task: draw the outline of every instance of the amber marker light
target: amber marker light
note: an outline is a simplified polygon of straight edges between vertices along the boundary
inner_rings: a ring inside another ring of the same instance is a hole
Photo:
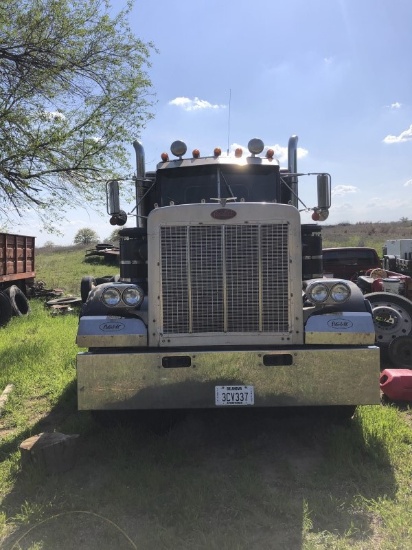
[[[235,157],[239,158],[242,157],[243,153],[243,152],[242,148],[236,148],[235,153]]]
[[[214,156],[217,157],[221,155],[221,149],[218,147],[217,146],[214,150]]]
[[[192,153],[193,158],[197,158],[196,159],[200,157],[200,151],[198,149],[194,149]]]
[[[268,151],[266,153],[266,157],[269,159],[273,159],[274,155],[274,150],[272,149],[268,149]]]
[[[169,159],[169,157],[167,153],[163,152],[161,155],[161,159],[163,162],[167,162]]]

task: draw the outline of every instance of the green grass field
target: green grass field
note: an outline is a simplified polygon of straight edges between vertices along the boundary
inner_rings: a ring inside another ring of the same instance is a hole
[[[327,418],[304,411],[291,412],[247,410],[190,411],[164,432],[152,431],[140,414],[130,414],[125,424],[101,427],[88,412],[78,413],[76,407],[75,373],[77,314],[53,315],[40,299],[31,300],[31,313],[27,317],[13,318],[10,324],[0,331],[0,390],[13,383],[14,388],[0,417],[0,547],[7,549],[167,549],[281,549],[398,550],[412,548],[412,410],[391,405],[358,408],[354,419],[347,425],[334,425]],[[35,467],[23,470],[20,465],[19,443],[32,435],[52,431],[79,435],[76,465],[61,474],[47,475]],[[116,273],[116,268],[98,263],[86,264],[82,250],[38,251],[36,275],[50,287],[64,288],[66,293],[78,295],[82,275],[100,276]]]

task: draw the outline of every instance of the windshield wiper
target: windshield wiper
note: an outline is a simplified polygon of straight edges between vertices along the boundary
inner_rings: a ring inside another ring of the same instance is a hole
[[[237,198],[234,194],[229,184],[226,179],[226,178],[222,171],[221,173],[219,170],[219,175],[221,175],[225,184],[227,190],[230,194],[231,197],[236,200]]]

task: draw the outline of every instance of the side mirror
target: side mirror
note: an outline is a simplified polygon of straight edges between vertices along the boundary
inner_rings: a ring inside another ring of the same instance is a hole
[[[318,210],[328,210],[331,205],[331,180],[330,175],[325,173],[326,174],[317,174],[317,192]]]
[[[119,184],[117,180],[111,180],[106,183],[106,195],[107,209],[107,213],[112,216],[118,214],[120,211],[120,203],[119,188]]]

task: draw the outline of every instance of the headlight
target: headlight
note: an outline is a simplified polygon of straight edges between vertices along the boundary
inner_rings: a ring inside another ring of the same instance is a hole
[[[115,307],[120,303],[121,299],[120,293],[117,288],[113,287],[109,287],[104,290],[102,294],[101,299],[106,306],[111,307]]]
[[[316,304],[322,303],[326,301],[329,295],[328,289],[326,285],[322,283],[316,283],[308,287],[307,292],[307,296],[309,300]]]
[[[133,287],[129,287],[124,290],[122,294],[123,301],[127,306],[132,307],[136,307],[142,303],[144,296],[143,290],[137,286]]]
[[[331,288],[330,293],[331,298],[336,302],[341,303],[342,303],[349,299],[351,293],[350,289],[346,284],[342,283],[337,283]]]

